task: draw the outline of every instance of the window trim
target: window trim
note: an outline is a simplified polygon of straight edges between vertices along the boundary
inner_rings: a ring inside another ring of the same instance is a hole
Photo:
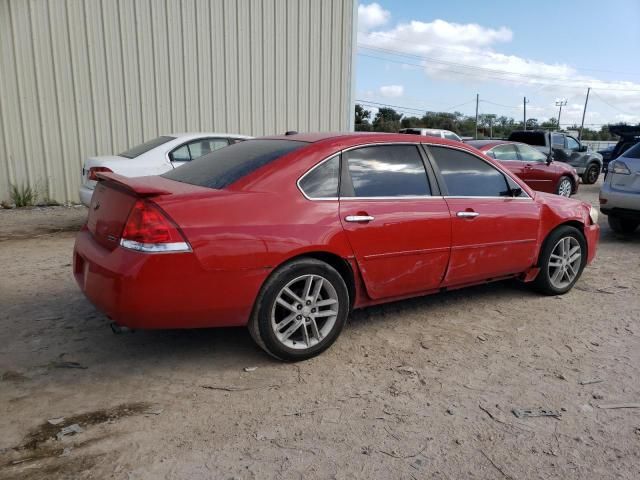
[[[306,199],[312,201],[332,201],[339,200],[340,188],[341,181],[342,161],[342,151],[339,151],[325,158],[308,170],[301,176],[300,176],[296,182],[296,186]],[[325,163],[335,158],[338,157],[339,164],[338,179],[338,196],[334,197],[312,197],[308,196],[304,190],[301,185],[302,180],[308,175],[321,166]]]
[[[296,182],[296,186],[306,199],[310,201],[333,201],[384,200],[405,200],[428,199],[443,199],[442,191],[436,177],[429,159],[425,154],[424,150],[421,146],[423,142],[373,142],[354,145],[340,150],[323,159],[300,176]],[[341,196],[342,183],[344,180],[344,171],[346,163],[341,160],[344,153],[352,150],[366,147],[379,146],[392,146],[395,145],[411,145],[415,146],[422,161],[432,195],[414,196],[403,196],[349,197]],[[300,182],[307,174],[335,156],[340,154],[340,167],[339,190],[338,197],[332,197],[314,198],[308,197],[301,187]]]
[[[424,149],[434,170],[439,184],[442,183],[444,190],[440,186],[440,190],[444,199],[457,199],[461,198],[484,199],[513,200],[529,200],[533,201],[533,199],[516,178],[506,169],[499,168],[491,162],[467,149],[456,146],[446,145],[429,142],[420,142],[425,147]],[[509,177],[518,185],[520,185],[523,196],[518,197],[496,196],[458,196],[448,195],[448,190],[441,174],[435,163],[432,152],[428,148],[429,146],[446,148],[461,151],[479,159],[500,172],[504,175]]]
[[[182,143],[172,148],[166,152],[165,156],[168,162],[173,166],[173,162],[170,155],[175,151],[183,146],[187,146],[189,153],[190,158],[189,162],[193,161],[190,147],[188,145],[191,143],[204,140],[223,140],[227,142],[227,146],[231,145],[229,137],[210,137],[199,137],[193,138]]]

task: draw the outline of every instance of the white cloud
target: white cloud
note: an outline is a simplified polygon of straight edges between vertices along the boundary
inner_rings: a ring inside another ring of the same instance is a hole
[[[387,23],[390,17],[390,12],[383,9],[378,3],[372,3],[368,5],[359,4],[358,9],[358,30],[365,32],[369,30],[383,25]]]
[[[369,17],[365,28],[359,28],[358,43],[364,53],[388,59],[396,65],[400,64],[415,68],[422,68],[428,76],[437,79],[469,83],[489,82],[515,86],[535,87],[539,97],[566,98],[575,105],[563,110],[562,123],[580,121],[584,97],[587,87],[592,87],[596,93],[589,102],[598,103],[598,107],[611,112],[609,116],[600,121],[619,121],[640,122],[640,98],[640,83],[625,81],[606,81],[582,74],[572,66],[562,63],[550,63],[495,51],[498,45],[512,40],[514,34],[506,25],[495,28],[472,24],[460,24],[437,19],[430,22],[415,21],[397,24],[386,29],[378,28],[389,22],[389,12],[383,11],[385,15],[377,23]],[[557,109],[552,101],[549,106],[545,106],[546,116],[552,116]],[[359,10],[372,7],[377,3],[365,7],[361,5]],[[396,56],[399,51],[405,56]],[[591,120],[587,112],[587,123]]]
[[[401,97],[404,92],[404,87],[401,85],[387,85],[379,87],[379,94],[384,97]]]

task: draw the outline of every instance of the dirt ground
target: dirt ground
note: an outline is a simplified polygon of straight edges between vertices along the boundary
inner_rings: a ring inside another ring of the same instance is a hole
[[[245,329],[141,332],[114,336],[106,320],[81,294],[72,277],[71,260],[74,232],[82,225],[85,209],[57,207],[0,213],[0,479],[96,478],[131,479],[183,478],[262,479],[268,478],[461,479],[577,479],[640,478],[640,408],[607,409],[602,406],[640,401],[640,233],[627,239],[613,234],[602,217],[602,239],[597,258],[568,295],[546,298],[513,281],[494,284],[356,311],[336,344],[321,356],[300,364],[284,364],[271,359],[254,345]],[[516,418],[511,409],[541,408],[559,411],[560,417]],[[597,186],[581,186],[579,197],[597,204]],[[82,430],[59,436],[60,431],[75,424]]]

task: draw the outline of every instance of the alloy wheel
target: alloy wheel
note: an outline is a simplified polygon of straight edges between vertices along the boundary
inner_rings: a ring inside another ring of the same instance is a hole
[[[568,236],[561,239],[556,243],[549,258],[548,267],[548,273],[550,282],[556,289],[564,289],[574,281],[580,271],[582,260],[582,249],[577,239],[571,236]]]
[[[572,185],[570,180],[566,178],[565,178],[563,179],[562,179],[558,188],[558,195],[564,196],[566,197],[570,197],[572,188]]]
[[[307,274],[296,278],[285,285],[278,293],[271,312],[271,327],[276,337],[280,343],[289,348],[298,350],[307,349],[321,342],[332,330],[335,326],[339,311],[339,300],[337,292],[331,282],[322,276],[314,274]]]

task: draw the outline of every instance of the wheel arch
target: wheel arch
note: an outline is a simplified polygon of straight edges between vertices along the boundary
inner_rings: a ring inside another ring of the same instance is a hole
[[[585,241],[585,246],[587,250],[587,257],[588,255],[588,243],[586,240],[585,228],[585,224],[580,221],[575,219],[571,219],[558,224],[553,228],[549,230],[544,239],[541,243],[539,250],[537,254],[536,265],[540,266],[539,265],[540,259],[541,254],[546,246],[551,235],[558,229],[564,226],[570,226],[575,228],[582,234]]]

